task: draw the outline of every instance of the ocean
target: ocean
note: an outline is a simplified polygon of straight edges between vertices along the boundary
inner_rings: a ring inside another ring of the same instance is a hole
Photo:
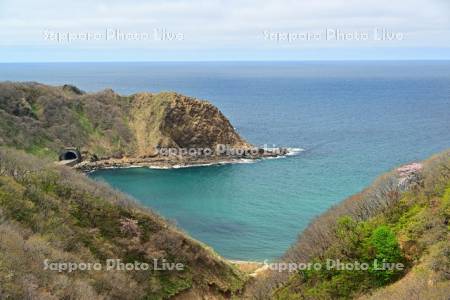
[[[382,173],[402,164],[422,159],[450,147],[450,61],[348,61],[344,62],[209,62],[135,63],[86,63],[0,64],[0,80],[21,81],[35,81],[53,85],[72,84],[86,91],[96,91],[109,88],[125,95],[141,91],[174,91],[210,101],[221,109],[243,137],[253,144],[299,148],[304,149],[295,156],[249,163],[164,170],[142,168],[103,170],[91,174],[92,178],[106,182],[171,220],[190,235],[212,247],[221,255],[230,259],[263,261],[276,259],[296,240],[297,236],[314,218],[345,198],[360,191]]]

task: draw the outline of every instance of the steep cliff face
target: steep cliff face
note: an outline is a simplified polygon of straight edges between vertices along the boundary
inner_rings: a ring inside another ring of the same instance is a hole
[[[197,101],[190,98],[175,94],[170,96],[171,100],[170,104],[166,110],[166,114],[162,123],[162,131],[166,136],[170,136],[176,145],[182,148],[191,147],[208,147],[213,148],[219,144],[227,144],[234,147],[249,147],[249,145],[236,133],[228,119],[213,105],[205,101]]]
[[[125,196],[90,180],[83,175],[53,163],[62,148],[71,147],[80,149],[84,158],[136,157],[154,155],[156,147],[174,147],[189,146],[208,147],[220,142],[232,145],[245,144],[225,117],[212,104],[172,93],[149,94],[144,93],[123,97],[109,90],[93,93],[86,93],[73,86],[53,87],[36,83],[0,83],[0,298],[23,299],[60,299],[64,298],[85,299],[165,299],[176,296],[186,300],[190,294],[203,295],[209,299],[226,299],[241,292],[246,276],[222,259],[210,249],[189,237],[151,211],[137,205]],[[108,259],[120,259],[125,263],[143,262],[153,266],[155,260],[172,264],[180,263],[185,266],[182,271],[154,270],[134,272],[104,271]],[[45,258],[54,262],[99,263],[104,267],[101,272],[43,272]]]
[[[0,83],[0,144],[20,148],[35,154],[55,157],[62,147],[77,147],[85,152],[98,157],[142,157],[155,155],[155,147],[184,148],[192,147],[201,148],[215,148],[217,144],[225,144],[231,147],[251,147],[238,134],[224,115],[214,106],[207,102],[169,92],[156,94],[140,93],[129,96],[121,96],[110,90],[94,93],[85,93],[73,86],[54,87],[35,83]]]
[[[137,141],[137,151],[138,155],[144,155],[153,153],[156,147],[177,148],[210,148],[214,149],[218,144],[226,144],[232,147],[251,147],[236,132],[227,118],[213,105],[205,101],[201,101],[175,93],[163,93],[157,94],[141,93],[132,96],[132,106],[130,114],[130,123]]]

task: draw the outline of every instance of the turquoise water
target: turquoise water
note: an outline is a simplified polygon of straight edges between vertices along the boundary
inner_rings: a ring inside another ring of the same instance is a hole
[[[258,260],[272,259],[282,254],[296,238],[297,234],[316,216],[346,197],[361,190],[380,174],[400,164],[424,158],[450,147],[450,62],[321,62],[299,63],[96,63],[82,64],[0,64],[0,80],[31,80],[54,84],[72,83],[88,91],[94,91],[108,87],[125,94],[146,90],[152,91],[173,90],[192,96],[208,99],[220,108],[230,119],[240,133],[252,143],[296,147],[306,149],[297,156],[254,163],[167,170],[152,170],[142,168],[98,171],[91,176],[99,180],[104,180],[172,220],[194,237],[210,245],[226,258]]]

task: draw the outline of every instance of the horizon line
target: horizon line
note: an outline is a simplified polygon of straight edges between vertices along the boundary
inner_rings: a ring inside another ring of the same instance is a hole
[[[37,63],[35,64],[44,63],[202,63],[225,62],[378,62],[413,61],[450,61],[450,58],[426,58],[408,59],[410,58],[403,59],[398,59],[317,59],[295,60],[249,60],[245,59],[229,60],[165,60],[98,60],[63,61],[0,61],[0,64],[18,64],[22,63],[30,64]]]

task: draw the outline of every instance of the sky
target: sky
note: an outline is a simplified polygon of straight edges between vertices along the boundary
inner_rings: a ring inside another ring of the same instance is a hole
[[[450,0],[323,0],[319,1],[301,0],[130,0],[71,1],[67,0],[0,0],[0,62],[106,61],[185,61],[288,60],[349,60],[450,59]]]

